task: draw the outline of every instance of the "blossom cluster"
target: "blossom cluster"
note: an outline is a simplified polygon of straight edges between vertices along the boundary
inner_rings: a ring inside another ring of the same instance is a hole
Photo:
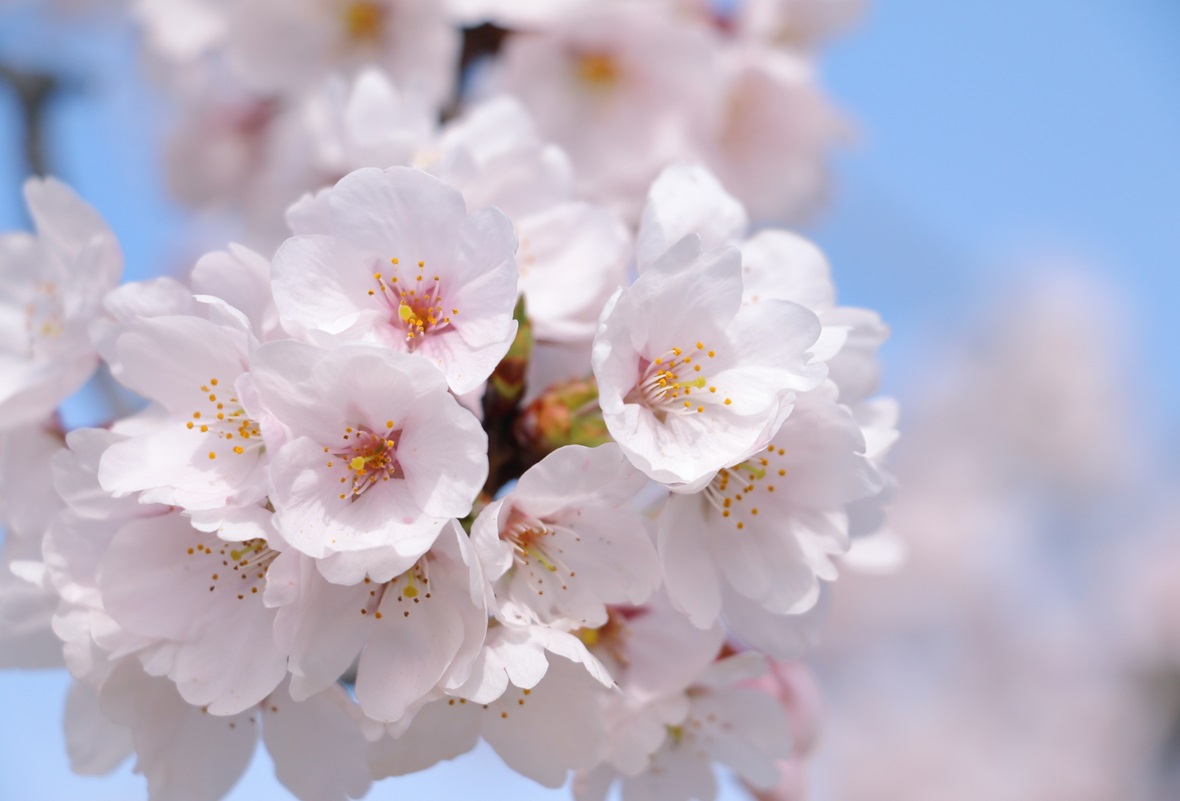
[[[826,151],[849,136],[849,127],[818,85],[814,63],[817,46],[856,14],[859,0],[748,0],[727,4],[704,0],[548,0],[134,0],[133,11],[143,27],[148,61],[177,104],[181,121],[169,146],[168,180],[176,195],[200,209],[233,211],[271,246],[286,234],[280,215],[300,193],[328,185],[357,167],[431,164],[434,148],[423,145],[439,118],[493,97],[511,95],[529,112],[541,137],[561,148],[575,169],[569,179],[580,197],[603,204],[632,219],[640,212],[648,187],[664,166],[676,162],[705,163],[760,223],[797,218],[813,207],[826,188]],[[396,102],[349,82],[375,68],[399,87]]]
[[[149,41],[184,92],[252,91],[252,117],[230,121],[198,104],[180,165],[207,198],[235,205],[258,248],[235,244],[200,257],[187,275],[118,285],[123,260],[114,233],[66,185],[48,178],[25,187],[36,232],[0,238],[0,269],[5,272],[0,477],[6,538],[0,582],[0,662],[28,667],[63,660],[76,680],[66,711],[71,763],[82,773],[107,772],[133,752],[153,799],[218,799],[236,782],[261,736],[282,783],[300,799],[361,798],[373,780],[418,771],[487,742],[513,770],[549,787],[572,780],[578,800],[602,799],[620,782],[627,799],[712,799],[715,764],[729,768],[757,793],[791,793],[812,727],[807,676],[792,664],[813,638],[837,564],[854,539],[880,532],[891,481],[881,462],[896,437],[896,405],[877,396],[877,350],[888,332],[874,312],[837,305],[825,256],[789,230],[750,227],[802,198],[781,170],[819,169],[815,153],[782,146],[783,110],[770,62],[807,63],[804,43],[828,28],[819,2],[750,3],[722,22],[705,2],[565,3],[140,0]],[[513,27],[500,54],[466,77],[504,91],[439,122],[454,79],[457,20]],[[145,405],[100,427],[65,430],[57,407],[100,368]],[[735,151],[760,173],[748,186],[727,155],[712,112],[720,105],[745,138]],[[785,19],[811,21],[784,50]]]

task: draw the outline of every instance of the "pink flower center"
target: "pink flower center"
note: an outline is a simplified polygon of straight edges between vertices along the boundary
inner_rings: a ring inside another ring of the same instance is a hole
[[[707,407],[718,403],[718,388],[709,381],[703,366],[716,356],[715,350],[707,349],[703,342],[697,342],[694,349],[686,351],[678,347],[672,348],[649,363],[642,364],[641,378],[625,401],[632,403],[640,403],[653,411],[662,420],[668,413],[703,413]],[[730,405],[733,401],[722,392],[720,396],[724,405]]]
[[[551,577],[551,583],[563,589],[568,589],[567,580],[576,577],[576,572],[568,567],[564,560],[564,550],[557,544],[554,530],[543,522],[513,510],[508,524],[501,532],[501,539],[512,545],[515,567],[522,572],[530,586],[540,595],[544,594],[545,577]]]
[[[403,331],[405,339],[413,349],[427,335],[449,326],[453,316],[460,314],[457,307],[448,307],[443,296],[440,275],[427,275],[424,261],[417,261],[417,271],[407,270],[408,275],[404,275],[398,258],[392,258],[393,273],[388,276],[379,272],[372,274],[379,288],[367,290],[370,296],[381,295],[388,304],[391,312],[389,320],[391,325]]]
[[[785,480],[788,471],[784,462],[785,449],[771,444],[765,451],[735,466],[720,470],[703,492],[705,499],[721,514],[722,518],[730,520],[738,531],[760,518],[765,518],[766,507],[759,509],[759,498],[766,502],[776,491],[776,480]]]
[[[362,44],[373,44],[381,40],[387,26],[388,9],[381,4],[370,0],[358,0],[350,3],[343,11],[343,23],[346,36],[350,41]]]
[[[375,432],[367,426],[347,427],[342,437],[344,444],[342,448],[334,452],[328,447],[324,447],[324,452],[333,454],[327,464],[329,468],[343,467],[346,473],[338,480],[342,484],[351,484],[348,490],[339,494],[340,499],[355,500],[380,482],[404,478],[404,473],[397,459],[397,445],[402,431],[394,428],[394,422],[391,418],[386,423],[384,433]]]

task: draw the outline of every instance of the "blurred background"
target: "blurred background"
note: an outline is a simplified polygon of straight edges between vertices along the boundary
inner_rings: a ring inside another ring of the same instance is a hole
[[[836,588],[834,613],[814,661],[826,709],[812,769],[814,797],[827,801],[1071,801],[1180,798],[1180,499],[1177,493],[1180,379],[1180,4],[1166,0],[878,0],[821,58],[823,85],[853,122],[857,134],[838,156],[827,202],[804,229],[829,255],[843,304],[877,309],[894,331],[883,353],[886,392],[901,399],[903,437],[893,462],[900,486],[890,521],[908,551],[903,566],[888,575],[848,569]],[[102,213],[124,245],[127,281],[181,270],[196,247],[188,216],[166,194],[161,167],[167,104],[149,84],[131,25],[98,8],[66,16],[12,0],[0,6],[0,66],[55,75],[61,83],[40,117],[46,165]],[[0,800],[143,798],[144,783],[127,765],[111,778],[79,778],[69,771],[60,724],[68,676],[61,672],[0,672]],[[515,776],[482,748],[452,764],[374,786],[370,799],[411,797],[510,799],[559,797]],[[23,101],[11,82],[0,84],[0,230],[27,227],[19,188],[27,172]],[[230,799],[285,799],[262,754]],[[67,407],[71,426],[99,422],[105,414],[85,392]],[[724,797],[745,797],[730,783]]]

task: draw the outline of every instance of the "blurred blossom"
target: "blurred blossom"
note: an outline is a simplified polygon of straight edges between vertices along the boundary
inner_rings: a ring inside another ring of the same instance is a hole
[[[818,773],[828,799],[855,801],[881,798],[882,786],[906,800],[970,799],[1139,799],[1149,788],[1154,731],[1139,687],[1126,662],[1111,555],[1141,546],[1146,514],[1126,515],[1148,474],[1142,417],[1124,374],[1130,348],[1112,292],[1065,270],[1038,270],[1039,279],[1013,283],[1001,304],[993,304],[924,368],[929,383],[909,390],[906,437],[897,458],[898,489],[889,525],[904,540],[909,559],[892,577],[850,575],[840,587],[820,662],[830,707]],[[1124,525],[1112,531],[1108,522],[1121,516]]]

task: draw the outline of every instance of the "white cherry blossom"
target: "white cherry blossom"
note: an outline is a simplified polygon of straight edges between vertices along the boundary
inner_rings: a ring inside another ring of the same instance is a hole
[[[264,447],[259,424],[248,413],[236,385],[248,369],[249,349],[256,343],[245,318],[237,310],[211,298],[194,304],[197,314],[134,318],[113,340],[120,382],[159,404],[156,413],[135,423],[137,429],[126,441],[114,443],[103,456],[99,476],[105,490],[120,495],[139,491],[143,503],[163,503],[197,511],[247,506],[265,497]]]
[[[614,443],[592,449],[576,446],[561,448],[524,473],[510,493],[486,507],[473,525],[471,536],[498,604],[510,604],[544,624],[569,622],[577,627],[597,627],[606,622],[606,604],[642,604],[657,587],[659,580],[658,561],[643,518],[626,505],[646,484],[646,478],[629,464]]]
[[[487,438],[475,418],[447,393],[444,377],[423,358],[357,342],[323,349],[289,340],[262,345],[254,355],[249,385],[270,455],[269,499],[276,510],[275,523],[285,541],[298,551],[320,560],[319,567],[330,580],[353,585],[367,576],[384,583],[407,571],[429,549],[448,519],[466,515],[487,475]]]
[[[600,402],[608,429],[633,464],[652,478],[682,491],[693,491],[712,479],[716,471],[764,448],[789,413],[796,392],[813,389],[825,376],[824,366],[811,364],[807,350],[816,342],[820,326],[813,312],[787,301],[770,301],[754,305],[741,305],[742,283],[740,253],[729,246],[702,251],[699,237],[689,235],[671,247],[629,287],[620,291],[604,313],[595,341],[592,361],[600,392]]]
[[[254,0],[241,3],[225,3],[222,12],[226,21],[225,53],[229,64],[244,83],[259,93],[293,93],[333,72],[353,73],[373,64],[386,68],[400,85],[440,106],[451,92],[457,67],[459,32],[447,21],[442,4],[431,0]]]
[[[37,234],[11,232],[0,236],[0,280],[6,288],[0,301],[0,431],[35,423],[51,414],[57,405],[85,382],[99,363],[87,335],[87,325],[98,315],[103,295],[117,283],[122,270],[122,255],[115,237],[97,213],[65,185],[52,178],[28,180],[23,191]]]
[[[729,190],[739,197],[755,219],[767,222],[798,220],[813,208],[826,189],[828,176],[826,157],[832,146],[849,137],[848,126],[819,87],[812,64],[794,54],[766,48],[748,47],[727,52],[724,62],[725,83],[720,111],[700,151],[700,158],[714,170]]]
[[[580,191],[591,199],[611,203],[628,215],[636,214],[651,180],[665,164],[688,157],[710,124],[720,99],[721,78],[718,46],[708,31],[652,4],[599,3],[576,9],[541,32],[520,34],[507,42],[493,85],[519,98],[536,118],[540,132],[568,152],[576,168]]]
[[[273,631],[275,612],[263,603],[267,569],[278,555],[265,541],[227,542],[199,531],[177,513],[126,522],[115,535],[100,562],[98,583],[105,611],[125,630],[149,639],[152,644],[138,653],[147,672],[170,677],[187,703],[206,708],[214,715],[234,715],[257,703],[274,690],[286,673],[287,656],[276,643]]]
[[[283,323],[310,333],[378,342],[391,349],[426,358],[445,373],[450,388],[462,395],[481,385],[510,346],[517,327],[512,315],[517,296],[516,240],[509,220],[491,208],[468,214],[458,191],[421,172],[407,168],[358,170],[341,180],[329,194],[332,234],[296,236],[282,245],[273,262],[274,295]]]
[[[720,614],[738,635],[760,649],[782,657],[791,656],[798,639],[797,623],[786,617],[810,610],[819,601],[819,579],[834,580],[837,574],[830,557],[848,550],[850,541],[848,505],[878,495],[883,487],[878,473],[866,457],[864,437],[850,411],[818,393],[799,395],[794,410],[763,451],[720,471],[698,494],[672,494],[660,518],[659,543],[669,596],[698,626],[710,626]],[[784,616],[776,627],[774,616]]]

